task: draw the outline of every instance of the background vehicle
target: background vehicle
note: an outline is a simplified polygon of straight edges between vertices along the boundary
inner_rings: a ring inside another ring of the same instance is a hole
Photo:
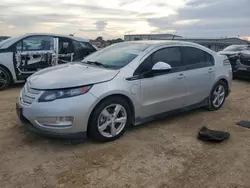
[[[228,57],[232,65],[233,69],[233,76],[235,77],[239,77],[250,78],[250,50],[248,51],[242,51],[241,53],[234,55]]]
[[[17,105],[17,111],[21,120],[28,129],[34,132],[51,136],[73,138],[82,138],[87,135],[96,140],[103,141],[111,141],[121,136],[130,124],[136,125],[166,114],[171,112],[190,109],[205,106],[212,110],[216,110],[220,109],[230,91],[232,76],[231,66],[226,56],[222,55],[218,55],[214,52],[198,44],[174,41],[139,41],[137,42],[127,42],[115,44],[86,57],[82,63],[78,63],[63,65],[39,71],[31,76],[22,90]],[[62,76],[65,74],[74,75],[70,77]]]
[[[84,59],[82,58],[97,50],[90,44],[88,39],[80,38],[72,36],[49,34],[36,33],[32,34],[28,34],[16,37],[12,37],[1,42],[0,43],[0,90],[7,88],[11,83],[15,83],[24,81],[32,74],[41,69],[52,66],[69,62],[78,61]]]
[[[233,72],[233,76],[236,77],[250,77],[250,45],[232,45],[222,50],[224,51],[219,52],[219,54],[226,55],[227,55],[228,58],[231,64]]]
[[[246,50],[250,50],[250,45],[231,45],[227,47],[226,48],[219,52],[218,53],[222,55],[228,55],[226,56],[234,55]]]

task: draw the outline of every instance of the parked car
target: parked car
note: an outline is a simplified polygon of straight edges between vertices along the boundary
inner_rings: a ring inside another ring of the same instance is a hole
[[[227,55],[228,58],[231,64],[233,72],[233,76],[236,77],[250,77],[250,56],[249,58],[250,50],[250,45],[232,45],[222,50],[224,51],[219,52],[219,54],[226,55]]]
[[[248,51],[242,51],[241,53],[231,56],[229,56],[229,59],[232,65],[233,69],[233,74],[234,78],[241,77],[246,78],[250,78],[250,50]]]
[[[221,108],[230,91],[232,79],[232,73],[231,66],[226,56],[217,54],[209,49],[198,44],[176,41],[139,41],[135,42],[125,42],[112,45],[86,57],[82,62],[62,65],[42,70],[32,75],[28,80],[21,92],[17,102],[17,112],[23,124],[29,130],[44,135],[56,137],[73,138],[83,139],[87,135],[95,140],[102,141],[110,141],[116,139],[121,136],[130,124],[136,125],[176,111],[187,110],[200,107],[205,106],[212,110],[217,110]]]
[[[230,56],[231,55],[235,55],[241,52],[246,50],[250,50],[250,45],[231,45],[227,47],[226,48],[219,52],[217,53],[224,55]]]
[[[78,61],[82,60],[86,56],[97,50],[90,44],[88,39],[80,38],[72,36],[50,34],[34,33],[10,38],[0,42],[0,90],[6,89],[12,83],[16,83],[25,81],[30,75],[41,69],[52,66],[69,62]]]

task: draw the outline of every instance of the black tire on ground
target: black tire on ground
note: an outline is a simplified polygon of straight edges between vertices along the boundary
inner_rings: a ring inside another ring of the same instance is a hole
[[[210,94],[209,99],[208,109],[212,111],[219,110],[223,105],[227,96],[228,90],[228,86],[226,82],[221,80],[217,82],[213,88]],[[214,92],[219,86],[223,86],[225,92],[225,96],[222,103],[218,106],[215,106],[213,103],[213,96]]]
[[[131,124],[132,116],[132,111],[130,106],[126,100],[124,98],[115,96],[107,99],[98,104],[93,111],[90,117],[90,120],[88,126],[88,136],[95,141],[104,142],[112,141],[117,139],[123,135],[127,127]],[[112,104],[118,104],[122,106],[123,106],[126,111],[127,115],[127,121],[125,126],[121,132],[115,136],[113,137],[106,137],[101,134],[98,129],[98,120],[99,116],[103,110],[103,109]]]
[[[10,86],[11,82],[11,76],[9,72],[9,71],[4,68],[0,66],[0,90],[2,90],[6,89]],[[5,83],[1,83],[1,80],[5,80],[6,81]]]

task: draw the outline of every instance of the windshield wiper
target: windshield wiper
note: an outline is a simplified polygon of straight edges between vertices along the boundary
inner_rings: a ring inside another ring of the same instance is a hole
[[[99,66],[101,66],[105,68],[108,68],[109,66],[105,64],[101,63],[97,61],[90,61],[84,62],[83,60],[83,63],[92,64]]]

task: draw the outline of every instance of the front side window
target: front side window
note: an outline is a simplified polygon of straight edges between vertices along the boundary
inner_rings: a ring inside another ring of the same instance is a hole
[[[151,71],[153,66],[157,63],[160,62],[164,62],[169,64],[172,68],[171,72],[176,72],[178,68],[183,66],[181,56],[181,48],[179,47],[170,47],[168,48],[160,49],[149,56],[141,63],[134,73],[134,75],[139,75],[146,72]]]
[[[183,51],[182,49],[183,55],[183,60],[185,65],[197,65],[207,63],[213,65],[214,63],[213,56],[206,52],[197,48],[191,47],[183,47]]]
[[[153,65],[157,63],[158,62],[163,62],[167,63],[173,68],[182,66],[181,54],[181,50],[180,47],[170,47],[168,48],[167,48],[159,50],[152,55],[152,59]]]
[[[53,50],[54,48],[54,42],[53,37],[47,36],[31,36],[33,37],[29,37],[22,40],[17,43],[16,48],[17,51],[44,51]]]
[[[133,60],[143,51],[150,46],[148,44],[138,43],[119,43],[103,49],[92,54],[86,57],[83,61],[83,63],[93,62],[97,62],[102,64],[109,68],[118,69],[122,68],[128,64]]]

